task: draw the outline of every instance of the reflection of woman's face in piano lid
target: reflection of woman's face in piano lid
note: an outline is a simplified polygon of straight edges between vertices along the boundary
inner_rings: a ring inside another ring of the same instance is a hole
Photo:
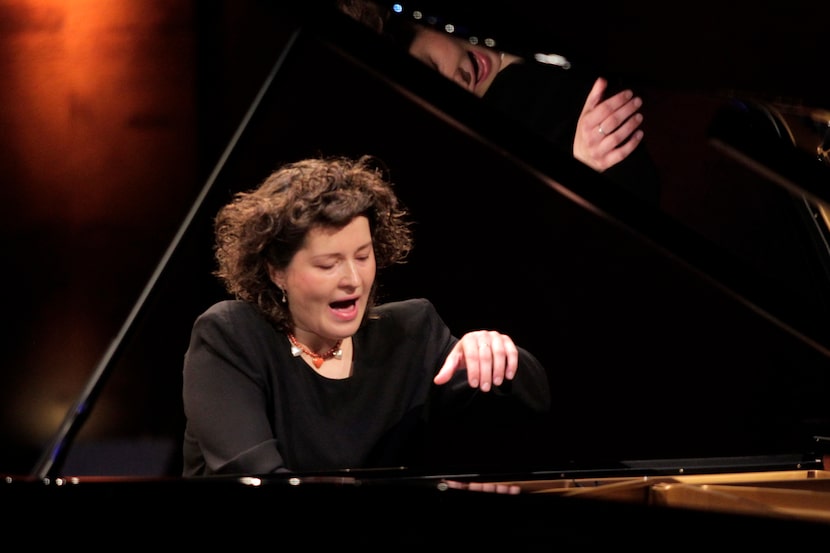
[[[512,56],[505,57],[498,52],[489,48],[471,44],[465,39],[450,36],[442,32],[427,28],[418,28],[409,48],[409,53],[421,61],[432,67],[467,90],[480,97],[484,95],[498,73],[508,62],[517,59]]]

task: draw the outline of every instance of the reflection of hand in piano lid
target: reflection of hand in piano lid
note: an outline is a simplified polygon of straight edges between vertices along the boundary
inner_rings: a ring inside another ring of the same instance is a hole
[[[442,480],[437,487],[442,490],[451,489],[512,495],[516,495],[522,492],[521,486],[513,483],[499,482],[482,482],[474,481],[468,482],[457,480]]]

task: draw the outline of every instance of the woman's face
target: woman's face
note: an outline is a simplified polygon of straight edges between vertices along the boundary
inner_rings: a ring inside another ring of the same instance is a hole
[[[426,64],[432,67],[464,88],[480,97],[484,95],[501,67],[501,58],[499,53],[489,48],[473,45],[464,39],[450,36],[442,32],[427,28],[419,28],[409,48],[409,53]]]
[[[313,227],[308,233],[302,246],[285,269],[271,271],[271,280],[285,290],[294,324],[294,333],[299,341],[313,348],[318,344],[346,338],[352,335],[357,331],[365,312],[370,292],[376,273],[376,264],[368,219],[360,215],[341,229],[326,227]]]

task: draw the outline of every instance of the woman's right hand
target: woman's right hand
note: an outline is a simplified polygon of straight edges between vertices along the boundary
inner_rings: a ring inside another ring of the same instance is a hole
[[[578,120],[573,149],[573,154],[575,158],[596,170],[602,172],[628,157],[640,143],[644,134],[640,126],[644,116],[638,111],[642,105],[642,99],[635,96],[631,90],[624,90],[604,100],[602,99],[607,87],[607,80],[598,77],[590,91]]]
[[[466,369],[469,386],[478,388],[483,392],[488,392],[495,386],[500,386],[506,380],[512,380],[517,372],[519,355],[518,348],[510,337],[497,331],[487,330],[469,332],[462,336],[450,352],[441,368],[433,380],[435,384],[440,385],[446,384],[457,370]]]

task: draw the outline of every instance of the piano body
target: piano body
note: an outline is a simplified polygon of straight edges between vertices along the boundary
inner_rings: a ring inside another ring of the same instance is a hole
[[[810,544],[830,530],[830,468],[826,464],[830,426],[830,326],[826,325],[829,255],[823,206],[830,203],[830,167],[826,155],[827,98],[807,89],[794,103],[797,89],[758,91],[734,80],[688,88],[683,75],[671,74],[664,83],[648,78],[648,59],[622,67],[646,87],[655,112],[678,117],[655,121],[647,140],[658,163],[670,168],[659,207],[610,185],[602,175],[557,152],[436,73],[341,14],[331,13],[308,21],[293,34],[120,334],[125,338],[103,360],[31,474],[5,478],[1,493],[18,505],[18,514],[46,520],[104,520],[126,530],[140,523],[187,532],[178,513],[186,510],[212,520],[280,521],[279,527],[325,520],[334,530],[321,538],[414,551],[436,544],[504,544],[523,551],[554,547],[578,551],[624,545],[664,550],[666,542],[641,533],[659,526],[691,544],[760,545],[777,536],[793,546]],[[429,296],[457,333],[483,325],[500,328],[537,355],[550,370],[554,407],[542,420],[479,411],[434,438],[434,464],[428,471],[399,468],[319,474],[180,479],[178,443],[183,425],[179,404],[180,352],[153,346],[186,336],[195,316],[223,294],[211,277],[211,217],[232,192],[257,184],[277,163],[320,153],[355,155],[373,152],[388,163],[399,194],[416,219],[416,247],[410,262],[381,275],[383,297]],[[167,385],[141,386],[133,407],[147,411],[139,428],[101,433],[96,401],[146,368]],[[149,431],[172,446],[168,464],[148,475],[129,464],[100,468],[107,445]],[[519,487],[520,494],[485,493],[474,489],[501,483]],[[683,152],[671,150],[671,134],[686,131]],[[676,113],[692,97],[699,111]],[[490,529],[494,514],[502,525]]]

